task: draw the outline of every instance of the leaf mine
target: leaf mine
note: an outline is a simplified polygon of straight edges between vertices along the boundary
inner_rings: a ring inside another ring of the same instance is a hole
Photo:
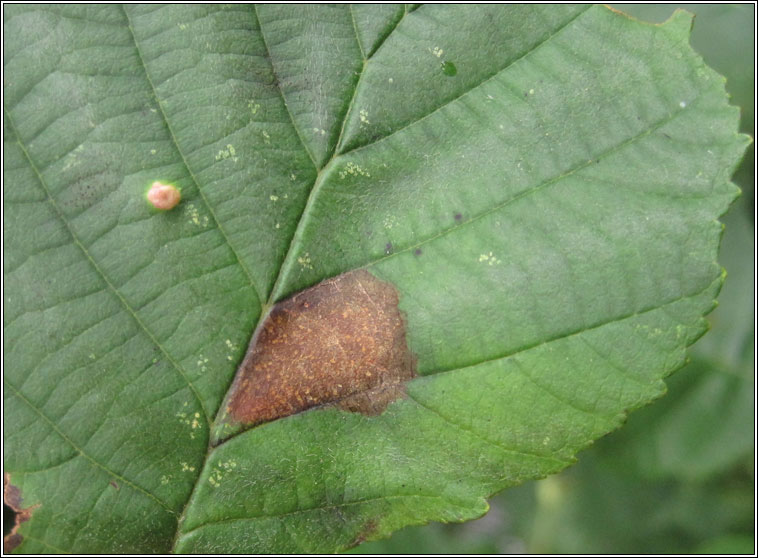
[[[407,345],[404,319],[398,307],[398,293],[393,285],[379,280],[365,270],[356,270],[324,281],[274,305],[256,332],[225,402],[217,435],[220,441],[234,431],[298,413],[317,406],[334,405],[343,410],[370,415],[381,414],[391,402],[404,395],[404,383],[414,376],[414,359]]]

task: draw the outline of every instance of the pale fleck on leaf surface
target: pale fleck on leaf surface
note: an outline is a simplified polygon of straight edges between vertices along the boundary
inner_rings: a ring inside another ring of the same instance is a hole
[[[32,516],[19,526],[20,552],[333,552],[413,523],[468,520],[484,513],[491,493],[565,468],[580,449],[621,424],[627,412],[664,393],[663,377],[684,363],[685,348],[701,335],[723,277],[717,258],[721,216],[738,192],[728,180],[748,141],[737,133],[738,110],[728,106],[722,80],[688,46],[690,16],[679,12],[662,27],[643,24],[601,7],[543,6],[348,6],[14,5],[5,7],[4,201],[5,217],[4,379],[5,467]],[[312,409],[241,431],[213,447],[209,435],[253,331],[273,303],[328,278],[360,268],[396,288],[418,377],[406,383],[406,394],[375,417],[332,406]],[[169,212],[152,212],[144,194],[155,180],[181,188],[181,203]]]

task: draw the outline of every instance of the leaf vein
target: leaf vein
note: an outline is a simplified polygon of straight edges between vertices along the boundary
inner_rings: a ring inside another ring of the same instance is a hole
[[[390,254],[384,255],[359,267],[366,267],[377,264],[385,260],[395,257],[400,254],[414,250],[470,224],[497,212],[514,203],[524,198],[553,185],[581,171],[595,163],[598,159],[605,158],[620,151],[629,145],[655,132],[673,120],[686,109],[681,109],[675,111],[650,127],[631,137],[626,139],[598,154],[594,154],[591,159],[583,162],[555,177],[530,187],[511,198],[505,200],[478,214],[407,247],[395,250]]]
[[[351,17],[352,24],[357,43],[363,60],[365,61],[367,58],[362,44],[359,36],[352,4],[348,4],[348,7]]]
[[[454,102],[469,94],[493,79],[552,39],[565,29],[585,13],[583,10],[555,30],[540,42],[536,44],[521,56],[507,63],[504,67],[499,69],[492,74],[455,97],[443,103],[428,113],[394,130],[390,133],[376,140],[355,147],[339,154],[346,155],[355,151],[361,150],[375,144],[384,141],[407,128],[415,125],[431,116],[444,108]]]
[[[487,438],[478,432],[471,428],[467,428],[461,424],[445,416],[437,410],[424,404],[408,392],[407,397],[419,406],[419,407],[436,416],[446,423],[451,425],[459,430],[470,433],[476,438],[491,446],[496,447],[505,452],[513,454],[534,457],[547,461],[552,461],[562,466],[567,466],[572,462],[545,455],[516,449],[508,447]]]
[[[721,280],[720,277],[704,288],[695,292],[681,295],[670,300],[661,302],[651,306],[619,316],[615,316],[596,324],[556,335],[550,338],[521,347],[515,349],[504,354],[476,362],[445,369],[440,369],[424,374],[424,376],[429,376],[454,372],[465,369],[479,366],[509,358],[547,344],[566,339],[619,322],[640,316],[659,310],[665,311],[665,307],[669,306],[686,299],[695,297],[705,292],[712,287],[713,283]]]
[[[266,51],[267,58],[271,66],[272,73],[274,77],[277,88],[282,99],[283,104],[293,127],[304,150],[308,155],[314,167],[318,168],[315,158],[308,147],[298,127],[295,122],[294,117],[290,109],[285,95],[274,66],[272,54],[265,37],[263,26],[258,13],[257,4],[252,4],[253,12],[256,18],[262,42]]]
[[[57,424],[48,417],[6,379],[4,377],[3,382],[13,393],[19,399],[23,402],[47,423],[64,440],[80,455],[88,460],[93,465],[137,491],[145,495],[157,503],[172,514],[177,514],[170,506],[146,489],[127,479],[98,461],[83,450],[59,428]]]
[[[63,466],[77,458],[81,457],[80,453],[75,453],[67,457],[58,463],[39,469],[15,469],[7,471],[9,475],[22,474],[20,475],[30,474],[34,474],[46,472]],[[17,434],[21,434],[22,430],[17,430]]]
[[[124,6],[120,5],[128,22],[127,26],[131,35],[137,55],[145,75],[146,79],[150,86],[167,130],[175,147],[197,190],[215,223],[218,230],[223,237],[247,278],[259,302],[262,300],[258,288],[253,280],[252,275],[235,249],[234,246],[217,216],[212,205],[208,200],[193,170],[187,160],[175,135],[155,86],[149,73],[137,40],[133,30],[131,20]]]
[[[29,535],[25,533],[21,536],[25,539],[36,542],[44,546],[49,548],[57,553],[64,554],[71,554],[71,552],[66,550],[61,549],[41,539]]]

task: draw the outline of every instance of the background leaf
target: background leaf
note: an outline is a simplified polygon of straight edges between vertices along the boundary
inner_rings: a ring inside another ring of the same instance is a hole
[[[6,468],[33,514],[20,528],[24,552],[335,551],[415,522],[468,520],[487,511],[486,495],[566,467],[579,449],[621,424],[626,412],[663,393],[662,376],[683,363],[685,347],[702,334],[722,277],[716,259],[720,215],[737,193],[727,179],[745,147],[719,79],[688,47],[689,16],[679,14],[662,27],[646,26],[599,7],[431,6],[393,11],[383,6],[99,6],[9,6],[5,12],[5,358]],[[420,377],[407,385],[408,396],[376,418],[319,408],[259,426],[208,449],[210,428],[255,324],[273,302],[326,278],[361,267],[397,287]],[[170,213],[151,213],[142,194],[157,179],[181,187],[183,202]]]

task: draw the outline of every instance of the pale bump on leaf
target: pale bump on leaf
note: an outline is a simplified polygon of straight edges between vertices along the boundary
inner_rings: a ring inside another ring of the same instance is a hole
[[[147,198],[154,208],[165,211],[170,210],[177,206],[181,200],[181,192],[177,187],[170,184],[164,184],[158,181],[154,181],[147,193]]]

